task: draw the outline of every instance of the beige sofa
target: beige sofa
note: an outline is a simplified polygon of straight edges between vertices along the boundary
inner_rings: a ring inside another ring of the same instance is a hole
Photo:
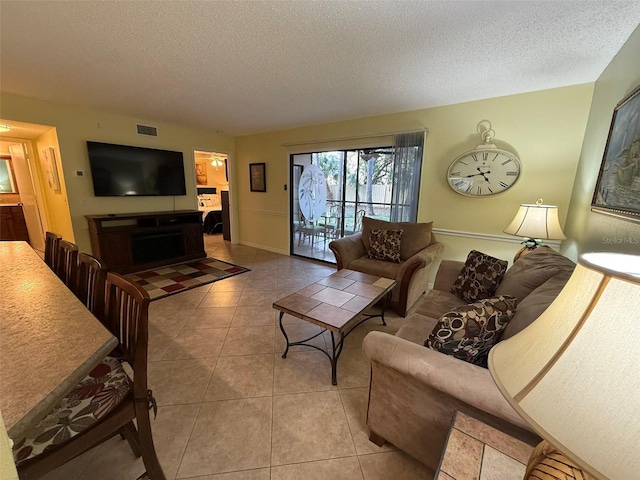
[[[367,421],[370,431],[370,440],[380,445],[386,440],[408,453],[432,469],[437,467],[454,412],[458,410],[481,419],[531,443],[538,440],[529,427],[509,405],[494,383],[488,370],[425,347],[423,343],[441,315],[452,308],[466,303],[448,291],[465,263],[445,260],[439,266],[433,289],[420,299],[397,333],[393,335],[382,332],[369,332],[363,342],[363,351],[371,366],[371,381]],[[542,247],[518,260],[507,271],[495,294],[512,295],[518,298],[516,312],[504,331],[501,340],[514,335],[535,320],[553,300],[570,277],[575,264],[550,248]]]
[[[400,315],[404,317],[406,313],[428,288],[428,278],[431,266],[443,251],[444,245],[436,240],[432,232],[432,223],[390,222],[364,217],[362,232],[332,241],[329,245],[335,256],[338,270],[345,268],[378,276],[395,279],[397,283],[392,292],[391,307]],[[403,229],[400,245],[400,253],[401,263],[396,263],[368,258],[367,253],[369,249],[369,236],[372,229]]]

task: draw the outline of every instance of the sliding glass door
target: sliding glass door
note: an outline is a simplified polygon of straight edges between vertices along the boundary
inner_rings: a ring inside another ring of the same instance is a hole
[[[395,148],[391,146],[382,147],[316,152],[290,155],[290,173],[292,181],[290,196],[291,227],[290,250],[292,254],[335,263],[334,255],[327,246],[333,240],[362,230],[362,220],[364,216],[385,220],[391,220],[393,204],[393,182],[395,155]],[[314,216],[309,209],[310,204],[323,212]],[[309,176],[314,179],[315,191],[311,186]],[[325,199],[324,204],[317,204]],[[417,198],[412,200],[417,203]]]

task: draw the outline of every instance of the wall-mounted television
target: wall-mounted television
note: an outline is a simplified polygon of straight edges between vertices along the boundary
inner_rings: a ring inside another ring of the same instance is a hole
[[[167,196],[186,195],[186,187],[182,152],[170,151],[139,147],[119,145],[87,141],[88,154],[93,182],[95,196]]]

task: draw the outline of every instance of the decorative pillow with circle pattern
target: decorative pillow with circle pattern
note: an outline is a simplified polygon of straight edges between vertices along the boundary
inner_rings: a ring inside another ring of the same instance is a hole
[[[515,312],[517,298],[510,296],[498,296],[455,308],[441,316],[433,330],[423,344],[427,347],[470,363],[486,367],[489,350],[497,343],[503,330]]]
[[[372,229],[369,238],[370,247],[368,253],[368,258],[397,263],[401,262],[400,253],[400,243],[403,232],[403,230]]]
[[[498,285],[502,279],[507,269],[508,262],[488,255],[473,249],[469,254],[463,268],[451,288],[451,292],[463,300],[470,303],[481,299],[488,298],[493,296]]]

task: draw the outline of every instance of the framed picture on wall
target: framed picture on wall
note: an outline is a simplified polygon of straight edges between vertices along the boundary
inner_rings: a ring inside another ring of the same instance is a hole
[[[592,210],[603,213],[640,221],[640,86],[633,91],[615,107],[601,166],[592,201]]]
[[[196,177],[197,185],[208,185],[207,166],[206,162],[200,161],[196,161],[195,170],[196,168]]]
[[[265,167],[266,163],[249,163],[250,173],[250,192],[266,192]]]
[[[41,150],[42,159],[45,167],[45,172],[49,188],[56,192],[60,192],[61,189],[59,179],[56,160],[55,155],[55,149],[52,147],[46,147]]]

